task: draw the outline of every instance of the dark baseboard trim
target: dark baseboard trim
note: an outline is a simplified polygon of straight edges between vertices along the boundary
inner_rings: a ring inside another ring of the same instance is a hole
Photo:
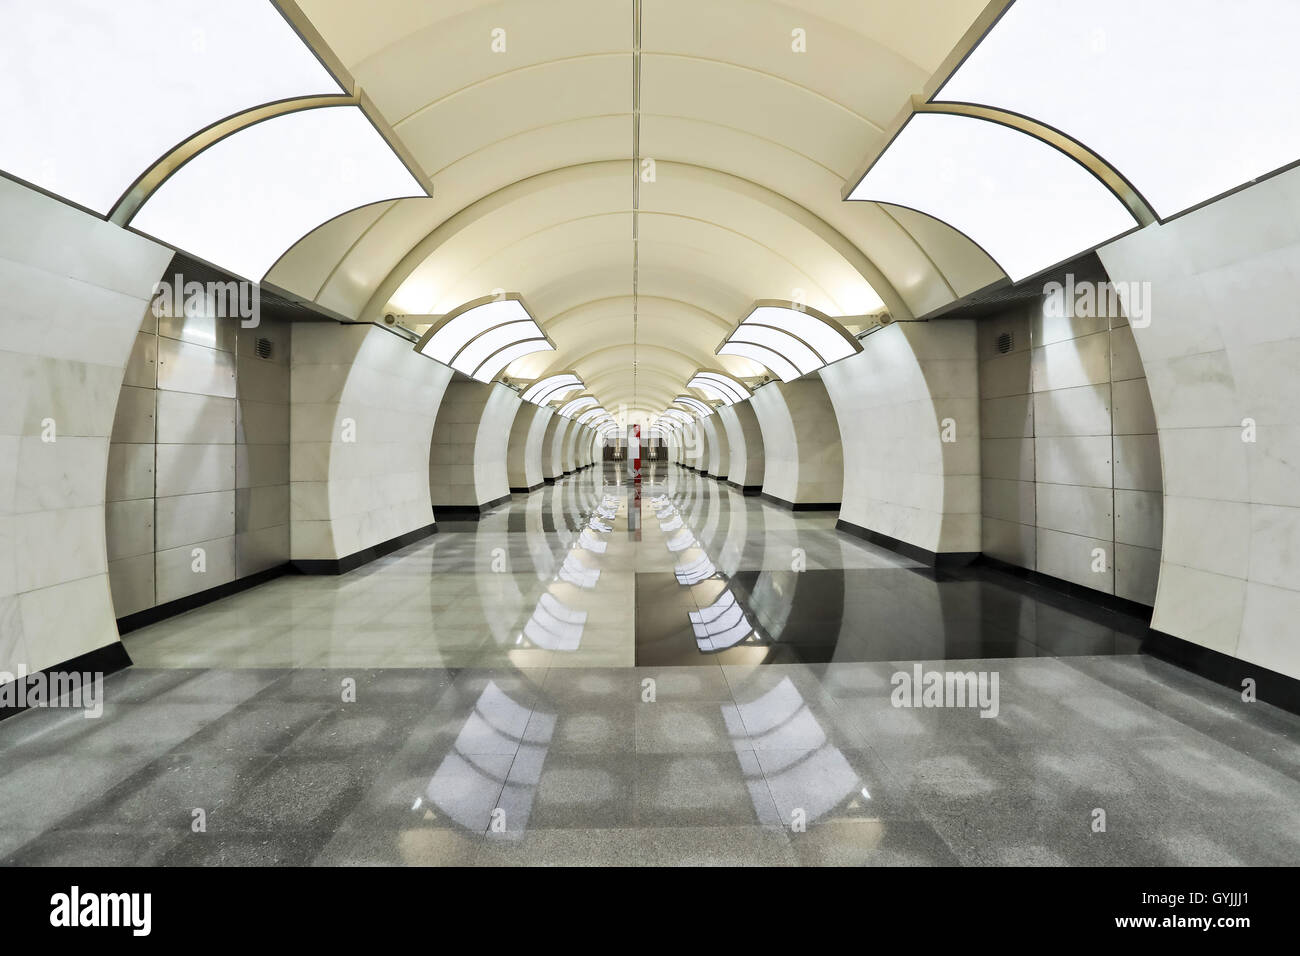
[[[842,507],[840,502],[791,502],[766,492],[761,492],[762,498],[789,510],[796,511],[837,511]]]
[[[762,485],[742,485],[734,481],[727,479],[723,479],[725,483],[741,492],[745,496],[761,496],[762,490]]]
[[[432,523],[425,526],[341,558],[335,559],[299,559],[291,562],[295,571],[302,574],[317,575],[334,575],[346,573],[354,569],[425,538],[437,532],[436,524]]]
[[[1243,681],[1249,678],[1255,682],[1255,699],[1300,715],[1300,680],[1196,644],[1151,628],[1141,647],[1141,652],[1189,671],[1239,693],[1243,691]]]
[[[985,554],[980,554],[976,563],[1071,597],[1081,598],[1101,607],[1145,618],[1149,621],[1153,611],[1152,606],[1087,587],[1076,583],[1012,564]]]
[[[543,484],[548,485],[554,485],[558,479],[554,477],[545,477],[543,480]]]
[[[836,529],[907,557],[931,568],[942,567],[959,567],[971,564],[979,557],[979,552],[935,552],[847,521],[843,519],[837,519]]]
[[[119,634],[123,635],[143,627],[205,605],[264,583],[294,571],[293,563],[286,562],[280,565],[198,592],[118,618],[117,623]]]
[[[497,507],[510,501],[510,494],[487,502],[475,505],[432,505],[435,518],[443,520],[462,520],[477,521],[486,513]]]
[[[510,487],[511,494],[528,494],[542,487],[545,483],[545,481],[541,481],[529,487]]]
[[[131,666],[133,663],[121,641],[117,640],[109,644],[82,654],[60,664],[51,666],[15,679],[30,682],[37,675],[44,675],[42,682],[48,689],[50,676],[55,674],[86,673],[107,675]],[[21,706],[14,704],[0,704],[0,721],[34,707],[25,703]],[[43,706],[37,703],[36,708]]]

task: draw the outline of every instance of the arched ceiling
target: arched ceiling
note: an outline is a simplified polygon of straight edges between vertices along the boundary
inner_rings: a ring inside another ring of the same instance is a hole
[[[756,298],[801,299],[830,315],[859,314],[884,306],[900,317],[928,312],[1002,277],[996,266],[968,240],[936,221],[907,210],[840,201],[841,191],[911,94],[918,92],[986,4],[983,0],[642,0],[639,112],[634,113],[634,0],[438,0],[301,0],[301,7],[435,184],[433,198],[384,203],[342,215],[303,239],[272,269],[267,281],[344,315],[369,321],[387,312],[438,313],[499,288],[522,293],[558,349],[518,360],[506,374],[523,378],[572,367],[608,409],[658,410],[672,400],[696,367],[721,367],[741,376],[759,373],[753,364],[712,353]],[[640,158],[654,160],[654,177],[639,184],[639,207],[634,200],[634,129],[639,130]],[[807,53],[791,50],[795,29],[805,31]]]

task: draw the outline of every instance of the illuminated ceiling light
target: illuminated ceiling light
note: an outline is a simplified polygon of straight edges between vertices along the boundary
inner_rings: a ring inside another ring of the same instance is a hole
[[[799,370],[780,355],[767,348],[748,344],[728,341],[717,350],[718,355],[735,355],[749,359],[767,368],[784,381],[789,382],[801,376]]]
[[[707,417],[713,413],[714,409],[706,403],[692,397],[685,395],[681,395],[676,397],[672,402],[676,405],[680,405],[695,412],[699,418],[703,418]]]
[[[1022,280],[1134,229],[1139,223],[1122,201],[1082,164],[1040,139],[997,122],[971,116],[925,112],[913,114],[850,193],[850,200],[870,200],[913,209],[945,222],[980,246],[1014,282]]]
[[[701,369],[687,382],[687,388],[694,388],[705,393],[708,397],[721,401],[728,406],[747,399],[751,397],[751,393],[740,381],[720,371]]]
[[[0,83],[6,92],[0,103],[0,170],[104,216],[141,175],[179,144],[220,120],[267,103],[308,96],[348,94],[338,78],[327,69],[272,3],[261,0],[170,0],[164,4],[154,0],[64,0],[58,3],[5,3],[0,14]]]
[[[680,409],[670,407],[663,412],[660,418],[660,422],[667,420],[675,421],[681,425],[690,425],[694,424],[696,420],[695,416],[688,413]]]
[[[1300,160],[1300,125],[1293,120],[1300,97],[1300,73],[1295,66],[1295,38],[1300,35],[1300,5],[1291,0],[1240,0],[1228,6],[1212,0],[1056,0],[1012,3],[934,95],[931,101],[979,104],[1017,113],[1059,130],[1086,146],[1127,178],[1162,220]],[[1061,219],[1049,205],[1040,211]]]
[[[523,400],[543,407],[553,400],[561,399],[575,390],[581,390],[584,386],[581,378],[574,372],[560,372],[539,379],[531,384],[522,394]]]
[[[584,395],[571,400],[559,408],[557,414],[566,418],[571,418],[577,413],[594,406],[598,405],[598,399],[590,395]]]
[[[810,307],[780,300],[759,300],[718,350],[718,354],[736,354],[760,363],[788,382],[861,351],[861,344],[835,320]]]
[[[589,425],[595,422],[607,419],[613,421],[613,416],[603,408],[595,407],[584,412],[575,420],[581,425]]]
[[[428,329],[415,346],[415,350],[481,382],[490,382],[515,359],[534,352],[554,350],[554,345],[538,325],[517,293],[504,293],[475,299],[444,315]]]
[[[424,190],[363,112],[354,105],[299,110],[256,123],[215,142],[172,173],[154,192],[130,221],[131,228],[244,278],[259,281],[285,251],[318,225],[348,210],[389,199],[426,196]]]

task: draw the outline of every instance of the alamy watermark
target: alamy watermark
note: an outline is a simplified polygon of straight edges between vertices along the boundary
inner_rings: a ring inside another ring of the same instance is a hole
[[[978,708],[982,718],[997,718],[999,711],[999,672],[951,671],[925,671],[918,662],[910,672],[900,671],[893,674],[890,681],[894,688],[891,694],[891,704],[897,708]]]
[[[258,284],[243,280],[212,281],[200,282],[196,280],[185,281],[184,276],[178,273],[170,280],[161,280],[155,287],[151,304],[152,313],[156,318],[188,316],[206,316],[214,318],[238,318],[243,328],[256,328],[260,323],[260,289]]]
[[[22,709],[36,707],[82,709],[86,718],[97,718],[103,715],[103,672],[37,672],[29,675],[23,665],[17,674],[0,670],[0,709]]]
[[[1043,285],[1043,315],[1049,318],[1093,318],[1126,316],[1131,327],[1146,328],[1151,324],[1151,283],[1134,281],[1111,282],[1077,281],[1071,272],[1065,276],[1065,282],[1051,281]]]

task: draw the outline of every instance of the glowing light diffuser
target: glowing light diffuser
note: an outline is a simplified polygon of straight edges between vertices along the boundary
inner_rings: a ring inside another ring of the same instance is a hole
[[[598,400],[594,396],[586,395],[571,400],[560,407],[557,413],[561,416],[567,418],[572,418],[575,414],[598,404]]]
[[[696,413],[698,417],[703,418],[713,414],[714,408],[699,400],[689,396],[682,395],[677,397],[673,400],[675,405],[680,405]]]
[[[149,198],[129,223],[132,228],[247,279],[259,281],[285,251],[318,225],[350,209],[389,199],[427,195],[359,107],[342,106],[301,110],[259,122],[219,140],[176,170]]]
[[[584,386],[581,378],[572,372],[560,372],[537,380],[523,392],[522,399],[537,405],[544,406],[552,401],[560,399],[576,390],[581,390]]]
[[[1300,102],[1300,70],[1296,69],[1295,40],[1300,34],[1300,5],[1290,0],[1155,0],[1021,0],[1010,7],[935,94],[931,101],[973,103],[1019,113],[1064,132],[1097,154],[1130,181],[1161,218],[1167,218],[1300,159],[1300,124],[1295,121],[1296,102]],[[1050,206],[1053,221],[1066,217]]]
[[[182,142],[214,123],[263,104],[297,97],[347,93],[270,1],[264,0],[111,0],[61,0],[49,3],[8,0],[0,6],[0,82],[6,94],[0,99],[0,170],[105,216],[137,178]]]
[[[934,113],[914,113],[847,198],[854,200],[870,200],[911,208],[941,220],[974,240],[1016,282],[1130,231],[1139,223],[1128,209],[1099,179],[1072,158],[1039,139],[998,123],[974,117]]]
[[[747,399],[751,397],[751,393],[742,383],[730,376],[718,371],[700,369],[687,383],[687,387],[696,389],[705,393],[708,397],[721,401],[728,406]]]
[[[861,345],[835,320],[809,307],[776,300],[759,300],[718,350],[718,354],[736,354],[760,363],[788,382],[861,351]]]
[[[464,304],[446,315],[428,329],[416,345],[415,350],[481,382],[490,382],[513,361],[527,354],[555,348],[529,312],[518,293],[482,297]]]

